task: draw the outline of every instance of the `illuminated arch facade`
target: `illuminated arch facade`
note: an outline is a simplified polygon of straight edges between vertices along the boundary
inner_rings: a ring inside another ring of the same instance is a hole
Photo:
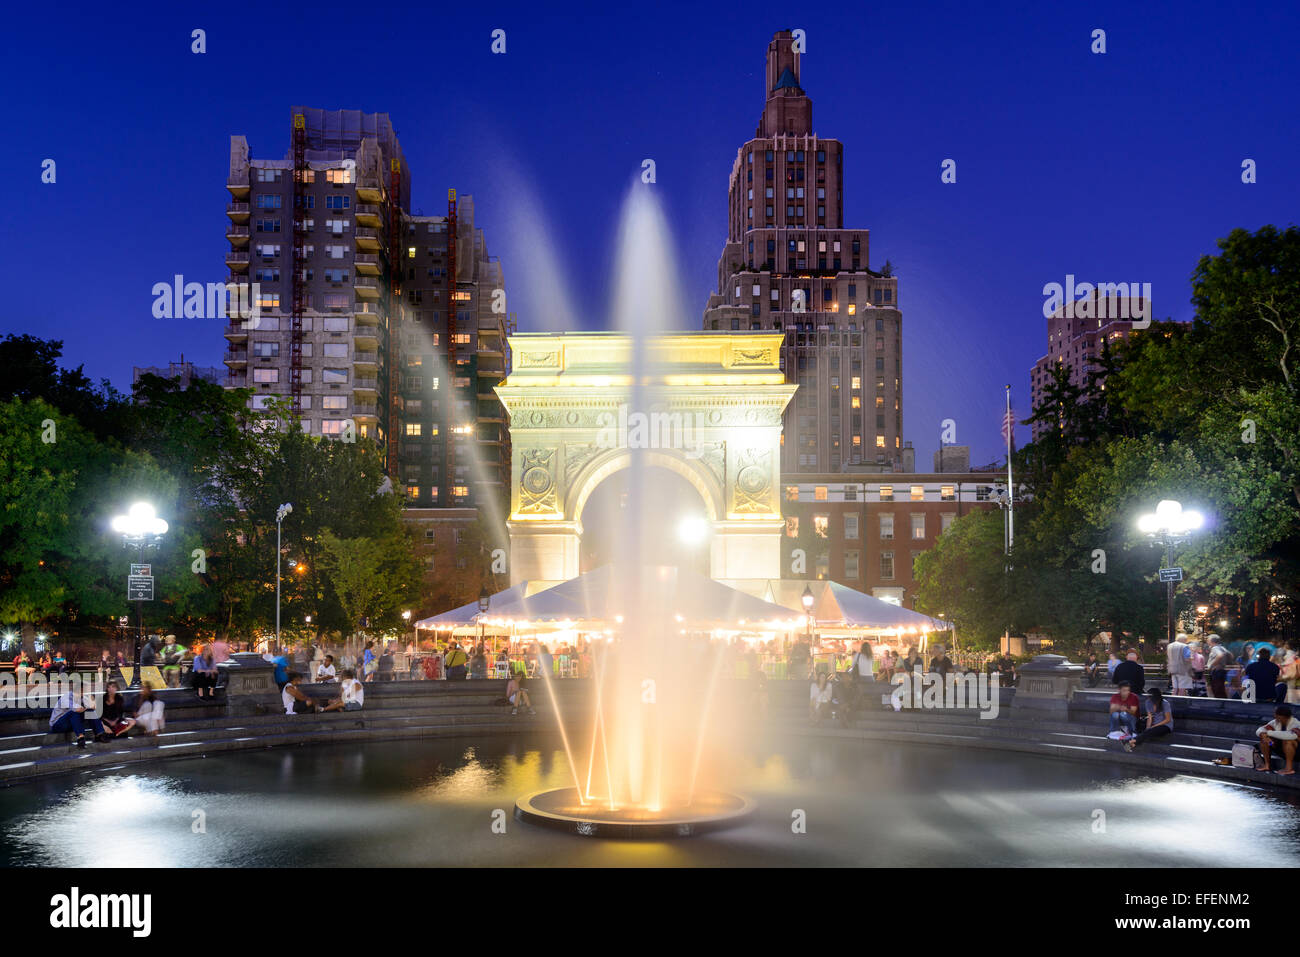
[[[797,387],[786,384],[779,362],[782,334],[673,333],[638,342],[623,333],[583,333],[511,335],[512,372],[496,391],[510,415],[511,454],[510,581],[568,579],[578,575],[582,507],[599,482],[630,464],[633,448],[643,451],[646,464],[670,469],[685,478],[699,493],[712,529],[709,571],[718,579],[781,578],[780,537],[784,529],[780,496],[780,453],[782,414]],[[640,411],[631,409],[634,374],[641,380]]]

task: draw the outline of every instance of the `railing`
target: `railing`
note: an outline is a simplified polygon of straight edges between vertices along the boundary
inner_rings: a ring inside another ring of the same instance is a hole
[[[354,389],[365,389],[373,391],[377,389],[377,378],[355,378],[352,384]]]
[[[352,360],[354,364],[377,364],[378,355],[377,352],[355,352]]]
[[[355,208],[354,215],[358,217],[363,216],[370,216],[379,217],[381,214],[381,209],[379,206],[370,204],[358,204]]]
[[[357,227],[354,233],[356,239],[360,240],[364,239],[371,240],[378,242],[380,238],[378,230],[373,228]]]
[[[248,214],[250,213],[250,204],[246,202],[234,202],[227,205],[227,213]]]

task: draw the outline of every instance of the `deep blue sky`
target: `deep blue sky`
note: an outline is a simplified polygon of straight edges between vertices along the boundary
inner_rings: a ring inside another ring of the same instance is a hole
[[[1197,259],[1232,228],[1294,223],[1300,210],[1300,127],[1296,126],[1300,4],[1102,3],[840,5],[815,19],[798,4],[599,4],[587,8],[533,4],[312,4],[139,4],[89,8],[25,4],[8,11],[2,58],[8,135],[0,160],[6,199],[0,258],[9,277],[0,329],[65,339],[67,360],[125,389],[134,365],[161,364],[179,356],[219,365],[224,344],[217,321],[152,319],[150,288],[178,272],[204,282],[224,278],[228,137],[244,133],[255,157],[284,157],[291,103],[390,112],[413,171],[413,206],[431,214],[444,210],[447,186],[472,195],[524,331],[556,328],[536,244],[550,245],[583,327],[604,327],[617,212],[643,157],[657,160],[657,190],[676,236],[688,312],[675,324],[698,330],[725,234],[726,181],[738,146],[753,134],[763,100],[763,53],[773,30],[799,27],[808,32],[802,84],[813,98],[815,131],[846,143],[845,223],[871,229],[871,266],[891,260],[899,277],[904,323],[904,427],[926,468],[943,418],[953,417],[977,464],[998,456],[1003,383],[1011,383],[1018,413],[1028,414],[1028,368],[1045,350],[1042,285],[1073,273],[1083,281],[1151,281],[1157,317],[1189,318],[1189,277]],[[1239,165],[1246,156],[1258,161],[1259,183],[1242,185]],[[958,160],[958,184],[940,184],[940,161]],[[190,54],[190,30],[207,29],[207,54]],[[1089,53],[1091,30],[1107,30],[1108,53]],[[58,161],[57,184],[40,183],[41,160]],[[507,30],[507,54],[490,54],[490,32]]]

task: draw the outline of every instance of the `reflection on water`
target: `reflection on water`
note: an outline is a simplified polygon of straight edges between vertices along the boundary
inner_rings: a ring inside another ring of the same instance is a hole
[[[756,815],[736,829],[669,844],[580,839],[522,824],[511,817],[515,796],[573,780],[562,749],[552,740],[402,742],[265,751],[172,761],[143,772],[122,768],[0,790],[0,862],[7,865],[162,866],[694,865],[1005,866],[1224,866],[1232,848],[1249,847],[1255,865],[1293,866],[1300,862],[1300,807],[1262,791],[1188,776],[1130,778],[1118,769],[995,752],[966,751],[856,740],[809,738],[735,752],[726,776],[760,805]],[[1214,816],[1217,840],[1199,839],[1208,814]],[[505,812],[507,833],[491,830],[496,810]],[[796,810],[806,819],[806,833],[791,833]]]

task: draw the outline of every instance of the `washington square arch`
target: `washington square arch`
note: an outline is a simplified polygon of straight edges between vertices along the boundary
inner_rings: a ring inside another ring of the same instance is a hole
[[[634,448],[646,464],[676,473],[697,492],[710,528],[709,573],[714,579],[781,579],[780,449],[783,411],[798,387],[786,383],[779,361],[782,334],[669,333],[640,341],[618,332],[520,334],[510,337],[513,371],[496,390],[510,415],[511,457],[510,582],[567,580],[579,575],[584,506],[600,484],[631,464]]]

